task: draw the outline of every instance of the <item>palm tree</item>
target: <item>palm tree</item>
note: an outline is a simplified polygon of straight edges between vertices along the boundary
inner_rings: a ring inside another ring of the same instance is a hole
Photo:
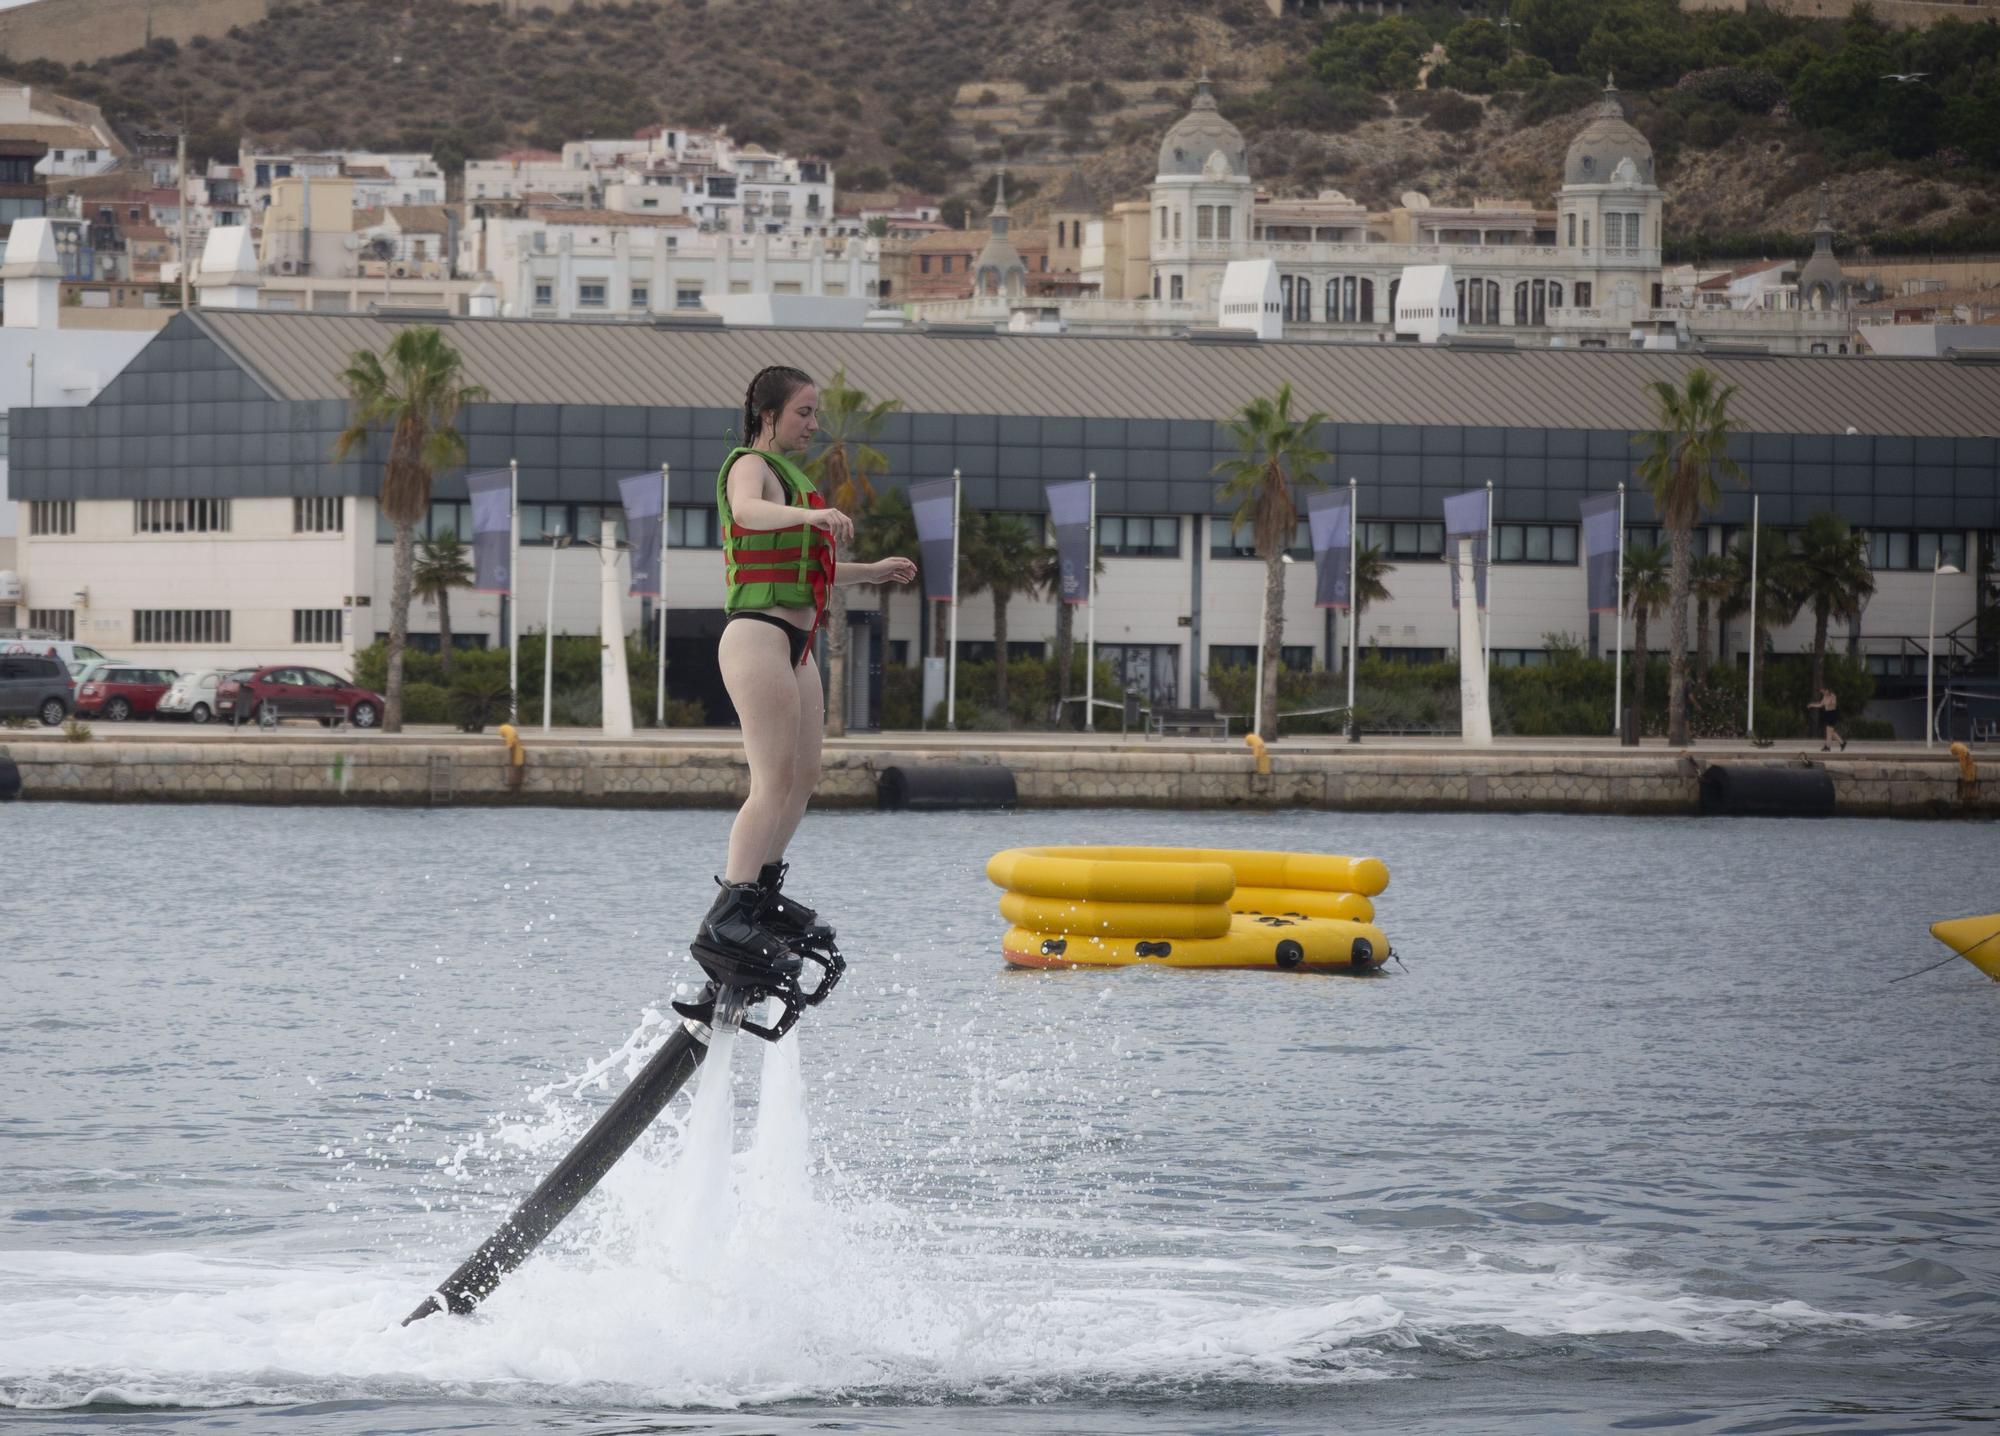
[[[1857,620],[1875,585],[1867,560],[1866,537],[1851,529],[1846,519],[1832,512],[1813,513],[1796,536],[1794,565],[1801,607],[1810,605],[1814,616],[1812,687],[1815,699],[1824,686],[1829,619]]]
[[[1056,674],[1053,698],[1052,725],[1060,728],[1070,695],[1069,686],[1073,661],[1075,605],[1061,600],[1062,584],[1061,555],[1059,546],[1051,545],[1045,548],[1037,564],[1037,576],[1041,591],[1056,598],[1055,670]],[[1094,578],[1104,574],[1104,561],[1100,556],[1096,561],[1090,597],[1094,597]]]
[[[384,731],[401,731],[403,667],[413,580],[415,524],[428,513],[434,472],[463,463],[467,447],[454,422],[461,408],[488,398],[485,388],[463,382],[463,359],[435,327],[418,325],[398,331],[387,346],[388,364],[372,350],[357,350],[340,378],[350,397],[350,425],[337,436],[331,454],[335,462],[343,461],[379,427],[390,429],[389,451],[379,492],[379,503],[395,532]]]
[[[825,445],[804,467],[831,506],[858,517],[876,498],[870,476],[887,474],[889,460],[872,442],[889,414],[901,407],[897,400],[872,401],[866,393],[848,384],[843,364],[820,396],[819,433]],[[830,693],[844,694],[848,651],[845,589],[835,586],[828,594],[827,619]],[[827,704],[826,725],[830,736],[845,734],[845,703],[838,701]],[[838,546],[836,562],[854,561],[852,540]]]
[[[1735,581],[1730,560],[1722,554],[1703,554],[1694,560],[1691,571],[1691,588],[1698,608],[1694,638],[1696,660],[1696,682],[1707,683],[1710,656],[1707,639],[1711,610],[1718,615],[1716,658],[1722,660],[1720,615],[1731,594]]]
[[[1790,534],[1772,525],[1759,525],[1756,530],[1756,591],[1751,650],[1757,657],[1754,698],[1759,701],[1768,665],[1762,661],[1766,651],[1768,630],[1786,626],[1796,618],[1801,606],[1797,565]],[[1726,619],[1751,611],[1751,533],[1747,530],[1739,534],[1728,557],[1732,583],[1721,618]]]
[[[1742,484],[1745,475],[1726,451],[1729,435],[1743,426],[1727,416],[1727,405],[1737,390],[1699,366],[1688,374],[1684,389],[1665,379],[1648,384],[1656,402],[1659,427],[1634,439],[1648,450],[1637,467],[1672,543],[1669,614],[1670,689],[1668,742],[1675,747],[1688,742],[1685,638],[1691,578],[1691,532],[1700,514],[1720,502],[1717,471]]]
[[[1669,609],[1671,598],[1671,581],[1665,555],[1658,546],[1639,544],[1628,547],[1625,557],[1625,596],[1634,624],[1634,686],[1633,705],[1643,731],[1649,619],[1652,614]]]
[[[1395,571],[1395,565],[1387,561],[1379,545],[1371,545],[1357,549],[1355,561],[1354,619],[1357,625],[1370,606],[1376,603],[1391,601],[1393,596],[1386,587],[1384,578]]]
[[[857,518],[853,547],[856,557],[863,562],[872,562],[891,557],[916,557],[919,549],[913,514],[907,492],[895,489],[885,489],[877,493],[874,499]],[[886,641],[889,627],[892,585],[882,584],[877,589],[881,629]]]
[[[1297,492],[1325,486],[1311,470],[1331,457],[1314,444],[1314,434],[1328,416],[1319,410],[1295,420],[1291,413],[1293,391],[1286,381],[1274,399],[1258,396],[1223,423],[1241,452],[1215,466],[1214,472],[1226,476],[1217,496],[1233,505],[1231,524],[1254,535],[1257,554],[1266,562],[1265,618],[1263,648],[1262,738],[1267,742],[1277,739],[1277,694],[1283,623],[1283,556],[1293,540],[1298,522]]]
[[[414,569],[412,591],[414,595],[432,600],[438,606],[441,668],[445,680],[449,681],[453,654],[453,636],[450,617],[449,594],[454,587],[470,587],[476,577],[466,549],[454,530],[449,528],[424,541]]]
[[[1008,631],[1009,604],[1015,596],[1041,597],[1048,560],[1040,531],[1017,515],[988,514],[975,517],[966,527],[978,529],[978,540],[965,546],[960,561],[961,593],[991,592],[995,648],[996,705],[1002,714],[1010,711]]]

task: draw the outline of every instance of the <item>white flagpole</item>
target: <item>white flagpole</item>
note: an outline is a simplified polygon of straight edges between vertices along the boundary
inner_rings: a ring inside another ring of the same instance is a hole
[[[1618,510],[1616,602],[1614,645],[1614,714],[1613,735],[1622,741],[1622,685],[1623,589],[1625,542],[1625,484],[1621,481],[1618,487],[1619,506]]]
[[[668,527],[669,465],[663,461],[661,468],[660,550],[658,567],[657,632],[656,727],[664,729],[665,679],[666,662],[665,649],[667,627],[666,604],[666,560],[668,544]]]
[[[954,501],[951,611],[948,624],[947,702],[947,730],[955,730],[955,677],[959,598],[958,579],[961,517],[960,513],[962,481],[960,471],[954,468]]]
[[[518,490],[518,461],[510,458],[510,541],[508,591],[505,604],[508,621],[510,692],[510,721],[518,725],[519,717],[518,695],[519,677],[519,636],[521,613],[519,598],[519,546],[520,536]]]
[[[1356,732],[1353,710],[1356,690],[1355,666],[1357,659],[1358,601],[1358,488],[1356,478],[1349,477],[1349,516],[1350,534],[1347,681],[1348,732],[1352,737]]]
[[[1491,642],[1493,618],[1492,572],[1497,554],[1495,536],[1493,483],[1489,480],[1486,484],[1488,521],[1487,530],[1488,545],[1482,572],[1475,570],[1475,584],[1483,577],[1486,590],[1486,598],[1483,633],[1483,663],[1490,677],[1492,668],[1491,657]],[[1475,587],[1475,605],[1477,608],[1477,588]]]
[[[1750,581],[1751,598],[1750,611],[1750,647],[1746,730],[1749,736],[1755,737],[1756,668],[1758,657],[1758,551],[1760,498],[1753,493],[1753,512]]]
[[[1085,732],[1094,732],[1094,632],[1095,610],[1095,564],[1097,548],[1095,485],[1098,477],[1092,471],[1088,474],[1089,492],[1089,541],[1085,580],[1087,601],[1086,662],[1086,687]]]

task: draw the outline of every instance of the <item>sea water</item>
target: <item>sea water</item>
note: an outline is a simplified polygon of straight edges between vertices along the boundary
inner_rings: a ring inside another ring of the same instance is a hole
[[[851,975],[783,1044],[725,1037],[678,1101],[550,1241],[472,1316],[397,1325],[546,1172],[665,1038],[727,814],[15,806],[0,813],[0,870],[9,874],[0,1001],[0,1427],[25,1430],[436,1431],[1257,1431],[1942,1430],[1998,1415],[2000,989],[1962,962],[1893,982],[1945,954],[1923,931],[1933,917],[1999,908],[1993,829],[1955,824],[1290,814],[811,815],[794,850],[792,887],[840,926]],[[1377,918],[1403,957],[1382,979],[1148,971],[1008,973],[985,858],[1006,845],[1145,842],[1375,853],[1393,871]]]

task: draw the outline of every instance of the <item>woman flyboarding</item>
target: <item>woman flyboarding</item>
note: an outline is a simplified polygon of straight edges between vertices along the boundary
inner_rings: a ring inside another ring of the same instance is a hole
[[[784,854],[819,780],[824,716],[820,675],[812,650],[832,584],[909,583],[916,567],[907,557],[836,565],[835,551],[854,531],[851,518],[825,501],[792,457],[804,452],[817,430],[818,392],[810,377],[793,367],[760,370],[749,386],[744,409],[745,446],[730,451],[717,477],[717,505],[724,552],[727,618],[719,644],[719,669],[741,725],[750,778],[749,794],[732,826],[720,894],[699,927],[693,950],[711,977],[751,987],[795,982],[801,965],[796,946],[831,947],[834,933],[813,910],[783,894]]]

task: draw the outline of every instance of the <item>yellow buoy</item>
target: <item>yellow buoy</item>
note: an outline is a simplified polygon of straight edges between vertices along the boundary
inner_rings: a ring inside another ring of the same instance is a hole
[[[2000,982],[2000,913],[1934,922],[1930,928],[1931,934],[1992,979]]]
[[[1389,873],[1379,859],[1260,851],[1127,847],[1043,847],[1005,850],[988,861],[988,877],[1004,890],[999,909],[1011,925],[1002,943],[1007,962],[1024,967],[1159,965],[1172,967],[1373,972],[1391,955],[1388,940],[1374,924],[1373,898],[1387,888]]]

